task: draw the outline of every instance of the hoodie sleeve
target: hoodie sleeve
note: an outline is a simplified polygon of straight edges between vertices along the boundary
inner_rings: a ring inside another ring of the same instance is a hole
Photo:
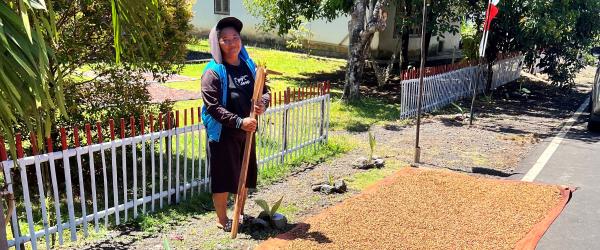
[[[216,120],[220,123],[227,127],[234,128],[238,128],[241,126],[242,118],[231,112],[221,105],[222,92],[220,80],[216,73],[211,70],[207,70],[203,75],[201,79],[201,94],[203,99],[204,105],[206,105],[208,114],[212,116]]]

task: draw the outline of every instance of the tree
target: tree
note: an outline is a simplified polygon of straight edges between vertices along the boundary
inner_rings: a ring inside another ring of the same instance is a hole
[[[148,41],[146,53],[140,47],[133,47],[122,54],[122,59],[117,65],[114,59],[113,38],[111,28],[111,16],[101,10],[111,7],[107,1],[92,1],[82,2],[77,6],[73,7],[70,0],[57,0],[55,10],[59,19],[64,21],[58,23],[57,28],[61,30],[56,48],[57,67],[63,69],[64,87],[66,93],[66,111],[70,118],[60,122],[105,121],[109,118],[127,117],[131,115],[138,117],[142,114],[156,111],[157,105],[152,104],[150,95],[147,90],[149,84],[143,73],[150,72],[160,80],[164,80],[165,76],[177,72],[183,64],[187,50],[186,45],[189,40],[191,13],[191,2],[187,0],[163,0],[158,7],[159,27],[159,37]]]
[[[572,86],[574,76],[584,65],[581,55],[594,44],[599,44],[600,26],[600,2],[593,0],[554,1],[532,0],[526,1],[506,0],[499,3],[500,11],[496,19],[492,22],[486,55],[487,61],[494,61],[497,52],[508,52],[521,51],[526,57],[526,62],[530,65],[539,60],[538,66],[543,68],[543,73],[547,73],[553,84],[560,86]]]
[[[155,46],[166,41],[171,43],[170,36],[183,27],[169,26],[181,18],[189,21],[189,15],[172,10],[175,6],[190,2],[181,0],[164,1],[160,3],[154,0],[126,0],[95,1],[89,0],[73,1],[59,0],[50,2],[46,0],[0,0],[0,133],[7,135],[13,157],[15,156],[13,127],[23,124],[30,131],[36,131],[39,142],[43,142],[42,138],[49,135],[56,116],[66,118],[68,113],[65,107],[64,89],[66,81],[72,80],[74,72],[82,65],[93,62],[92,66],[111,65],[115,67],[122,65],[135,69],[145,69],[156,73],[172,71],[170,59],[179,57],[181,49],[173,50],[173,46]],[[171,8],[172,16],[164,15],[166,8]],[[176,46],[186,46],[180,42],[172,44]],[[83,46],[88,53],[80,53]],[[91,30],[88,20],[95,25]],[[102,36],[102,42],[94,39]]]
[[[284,35],[291,29],[297,28],[301,23],[302,18],[309,21],[321,18],[331,20],[342,15],[349,15],[349,51],[343,98],[347,101],[359,100],[359,87],[361,82],[366,59],[369,55],[370,44],[375,32],[382,31],[386,28],[387,20],[387,11],[389,3],[394,3],[397,8],[394,22],[401,32],[398,48],[393,54],[388,66],[393,64],[397,53],[400,53],[401,60],[404,65],[407,61],[409,35],[408,31],[411,26],[420,22],[422,1],[418,0],[327,0],[320,1],[308,0],[295,1],[286,0],[243,0],[246,6],[254,16],[259,17],[262,21],[261,27],[266,30],[277,30],[280,35]],[[459,29],[458,23],[466,10],[466,4],[461,1],[441,0],[443,1],[432,1],[426,38],[428,45],[432,37],[442,36],[446,32],[458,33]],[[377,70],[379,75],[390,75],[391,66],[384,70]]]
[[[286,34],[289,30],[296,29],[302,24],[302,20],[306,20],[310,21],[322,18],[326,19],[330,21],[339,16],[345,14],[350,15],[350,20],[348,24],[349,36],[349,53],[343,99],[347,101],[358,100],[360,95],[359,88],[363,73],[365,62],[372,38],[375,32],[386,29],[387,13],[385,9],[390,0],[355,0],[351,1],[343,0],[326,0],[322,1],[306,0],[295,1],[289,0],[244,0],[246,7],[250,9],[250,13],[262,19],[262,23],[261,27],[265,30],[277,30],[280,35]]]

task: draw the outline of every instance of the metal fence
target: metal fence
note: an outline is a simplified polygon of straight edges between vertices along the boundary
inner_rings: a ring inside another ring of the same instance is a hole
[[[80,145],[80,132],[76,126],[70,133],[64,128],[60,129],[62,151],[53,151],[52,140],[47,138],[47,153],[36,153],[36,137],[32,134],[28,142],[32,145],[30,156],[25,156],[21,134],[17,134],[17,163],[7,158],[3,141],[0,137],[0,158],[8,191],[15,194],[17,207],[11,214],[8,245],[17,249],[51,248],[52,239],[57,237],[58,244],[63,245],[65,233],[70,241],[89,236],[89,230],[99,231],[100,226],[118,225],[128,220],[189,198],[196,193],[209,191],[209,167],[206,160],[206,136],[202,123],[193,120],[200,115],[200,108],[185,110],[181,127],[179,112],[159,115],[157,120],[151,115],[147,124],[142,116],[137,123],[132,116],[127,127],[124,118],[120,120],[120,138],[115,138],[115,122],[111,119],[108,124],[110,137],[105,139],[102,124],[97,123],[95,130],[87,123],[82,134],[87,142],[85,146]],[[259,125],[256,136],[259,171],[279,166],[308,148],[315,149],[328,138],[330,97],[328,84],[319,84],[312,87],[285,91],[273,95],[271,106],[259,119]],[[67,142],[71,138],[74,145],[70,146]],[[189,112],[191,124],[187,124]],[[125,135],[126,128],[130,133]]]
[[[446,106],[453,102],[472,95],[476,86],[478,93],[482,93],[485,89],[486,81],[484,71],[485,64],[479,64],[475,61],[469,61],[458,64],[427,68],[425,73],[422,106],[422,112],[430,112]],[[509,54],[511,55],[500,55],[498,60],[492,66],[493,73],[492,78],[492,89],[497,88],[520,77],[520,71],[523,59],[521,55]],[[417,116],[418,105],[417,105],[419,86],[418,72],[414,70],[403,73],[403,79],[401,82],[401,119]]]

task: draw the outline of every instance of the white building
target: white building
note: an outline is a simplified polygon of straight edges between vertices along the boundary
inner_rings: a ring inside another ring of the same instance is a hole
[[[222,18],[228,16],[234,16],[240,19],[244,24],[244,29],[242,33],[247,39],[260,42],[280,42],[284,41],[274,33],[265,33],[257,29],[257,26],[261,21],[250,14],[246,9],[241,0],[198,0],[193,7],[194,15],[192,23],[201,33],[208,34],[209,30]],[[346,57],[347,53],[348,39],[349,34],[348,29],[349,16],[341,16],[330,22],[323,20],[317,20],[309,23],[305,26],[311,33],[306,45],[316,54],[342,57]],[[371,44],[371,48],[375,55],[379,57],[384,57],[393,51],[395,46],[398,42],[398,38],[394,38],[394,30],[395,6],[390,6],[388,14],[388,27],[382,32],[376,33]],[[429,48],[430,56],[437,55],[448,58],[452,57],[454,49],[458,50],[460,39],[460,35],[445,34],[443,38],[437,38],[433,37]],[[420,41],[420,34],[417,28],[412,31],[419,34],[411,34],[409,41],[409,56],[414,58],[419,55]]]

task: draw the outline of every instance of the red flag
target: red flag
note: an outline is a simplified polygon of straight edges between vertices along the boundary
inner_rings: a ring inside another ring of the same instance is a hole
[[[483,56],[485,51],[486,43],[490,27],[490,24],[493,19],[498,13],[499,9],[497,7],[498,2],[499,4],[499,0],[490,0],[486,14],[486,17],[484,27],[484,32],[479,48],[479,54],[482,58]]]
[[[484,30],[489,30],[491,21],[492,21],[497,14],[498,14],[499,10],[497,6],[499,0],[492,0],[488,7],[488,9],[485,23],[484,28]]]

